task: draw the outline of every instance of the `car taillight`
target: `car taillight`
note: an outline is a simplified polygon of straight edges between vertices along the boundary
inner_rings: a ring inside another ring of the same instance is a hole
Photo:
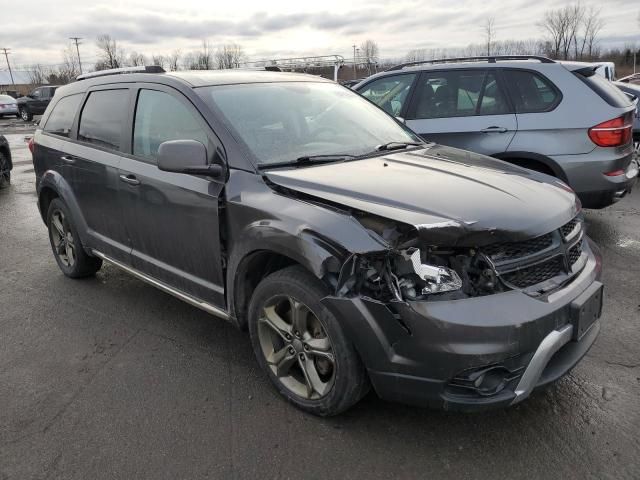
[[[603,147],[616,147],[624,145],[630,142],[632,135],[632,117],[629,113],[625,115],[602,123],[601,123],[589,129],[588,132],[589,138],[597,145]]]
[[[34,139],[35,138],[31,137],[28,142],[28,147],[30,151],[33,155],[34,152],[34,150],[35,144]]]

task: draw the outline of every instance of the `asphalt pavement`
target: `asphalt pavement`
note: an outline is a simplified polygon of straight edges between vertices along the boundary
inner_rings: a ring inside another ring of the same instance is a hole
[[[245,333],[106,264],[94,278],[74,281],[63,276],[53,259],[45,227],[37,211],[33,167],[24,139],[33,130],[18,120],[0,120],[0,131],[10,140],[15,164],[11,188],[0,191],[0,479],[179,479],[224,478],[333,479],[362,478],[424,479],[640,478],[640,188],[609,209],[585,212],[590,236],[601,246],[604,256],[605,304],[600,337],[582,362],[566,377],[513,408],[478,414],[455,414],[383,402],[372,394],[342,416],[323,420],[303,413],[282,401],[258,367]]]

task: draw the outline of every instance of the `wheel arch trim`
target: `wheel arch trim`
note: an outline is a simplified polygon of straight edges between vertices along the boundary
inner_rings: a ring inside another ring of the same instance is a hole
[[[555,176],[566,183],[569,182],[563,169],[559,166],[557,162],[547,156],[533,152],[521,151],[508,151],[493,155],[493,157],[509,162],[511,160],[529,160],[541,163],[554,172]]]

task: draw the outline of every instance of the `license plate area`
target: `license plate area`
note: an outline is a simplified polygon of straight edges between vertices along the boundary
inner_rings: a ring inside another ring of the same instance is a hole
[[[595,282],[591,286],[571,303],[571,322],[573,326],[573,340],[579,341],[600,316],[602,312],[603,296],[603,285],[599,282]]]

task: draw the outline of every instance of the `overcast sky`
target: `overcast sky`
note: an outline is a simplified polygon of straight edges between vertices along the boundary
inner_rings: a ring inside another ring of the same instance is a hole
[[[36,63],[55,64],[61,62],[62,51],[68,44],[70,35],[84,37],[81,53],[87,64],[96,61],[95,36],[107,32],[127,49],[150,55],[168,53],[177,48],[184,53],[197,48],[206,37],[214,47],[219,44],[233,42],[240,44],[251,59],[281,58],[290,56],[335,54],[352,55],[351,46],[369,38],[378,42],[383,58],[401,58],[412,48],[461,47],[482,41],[482,24],[488,16],[494,16],[498,39],[524,39],[540,37],[543,33],[537,24],[546,10],[565,3],[551,0],[394,0],[390,1],[372,0],[231,0],[137,0],[121,1],[36,0],[22,3],[13,2],[1,8],[0,47],[12,48],[11,61],[18,66]],[[621,46],[626,43],[640,44],[640,27],[638,23],[640,4],[639,0],[615,0],[595,1],[583,0],[583,4],[600,7],[606,23],[601,35],[602,45]],[[0,55],[0,70],[7,67]]]

